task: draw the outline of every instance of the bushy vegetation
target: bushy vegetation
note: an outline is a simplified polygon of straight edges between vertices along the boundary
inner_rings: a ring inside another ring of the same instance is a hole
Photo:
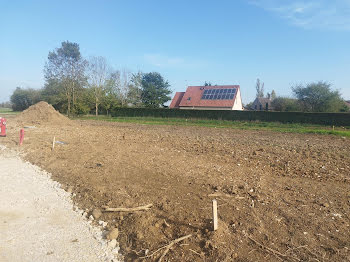
[[[69,115],[93,113],[97,115],[101,113],[105,114],[109,114],[113,108],[131,106],[159,108],[172,98],[168,96],[171,92],[169,83],[158,72],[144,73],[140,72],[132,73],[126,70],[117,70],[110,66],[105,58],[101,57],[91,57],[88,61],[81,56],[79,44],[67,41],[62,43],[60,47],[50,52],[44,69],[45,83],[44,87],[40,89],[22,88],[17,88],[12,95],[11,100],[13,109],[17,111],[23,110],[27,108],[31,105],[43,100],[51,104],[58,110]]]
[[[296,99],[284,97],[278,97],[273,100],[272,101],[272,106],[274,109],[274,111],[293,112],[303,111],[298,100]]]
[[[38,90],[30,88],[21,88],[17,87],[10,99],[12,105],[12,109],[15,111],[20,111],[24,110],[30,106],[40,101],[41,97],[40,90]]]
[[[350,118],[348,113],[315,113],[293,112],[281,112],[259,111],[240,111],[218,110],[189,110],[167,109],[134,108],[115,108],[112,112],[112,116],[119,117],[149,117],[172,118],[201,119],[239,121],[256,121],[269,122],[292,123],[304,123],[326,125],[345,126],[350,127]]]

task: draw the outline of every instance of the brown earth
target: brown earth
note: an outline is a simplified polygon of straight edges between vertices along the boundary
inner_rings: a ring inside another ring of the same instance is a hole
[[[100,220],[108,221],[109,228],[117,227],[119,231],[118,239],[127,261],[141,261],[147,249],[149,254],[173,240],[188,234],[193,234],[190,238],[173,246],[164,259],[171,261],[350,261],[350,139],[332,136],[309,135],[193,127],[156,126],[88,121],[73,121],[75,125],[44,125],[31,129],[27,129],[23,146],[19,149],[29,161],[52,173],[54,178],[67,187],[73,187],[76,202],[80,207],[92,210],[106,205],[110,207],[133,207],[153,203],[151,210],[134,213],[103,213]],[[17,149],[19,126],[14,126],[12,120],[8,119],[8,136],[0,139],[0,143]],[[211,200],[218,199],[219,231],[211,232]],[[56,144],[55,150],[51,150],[53,136],[67,144]],[[163,249],[145,261],[154,261],[162,255]]]
[[[15,119],[18,123],[18,125],[24,125],[22,126],[29,125],[67,125],[72,121],[68,118],[58,112],[49,104],[46,102],[43,101],[31,106],[16,117]]]

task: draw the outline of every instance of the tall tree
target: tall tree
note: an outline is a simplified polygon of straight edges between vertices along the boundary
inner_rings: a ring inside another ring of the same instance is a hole
[[[129,91],[130,77],[130,73],[128,70],[124,69],[121,72],[120,86],[119,91],[119,97],[121,104],[122,107],[127,106],[128,102],[128,98],[127,96]]]
[[[112,71],[109,77],[106,82],[105,93],[105,94],[102,100],[102,105],[106,111],[107,115],[108,115],[111,109],[119,104],[121,104],[119,98],[120,77],[120,73],[117,69],[116,71]]]
[[[151,72],[151,73],[144,74],[142,80],[142,90],[141,99],[143,103],[146,107],[157,108],[158,108],[171,99],[170,95],[172,91],[170,90],[168,81],[164,80],[164,79],[159,73],[155,72]]]
[[[78,90],[83,87],[86,79],[85,76],[86,61],[81,57],[80,49],[78,44],[67,41],[61,43],[61,47],[49,52],[48,59],[46,63],[44,68],[45,78],[47,82],[54,81],[59,84],[60,87],[63,88],[64,92],[67,102],[67,114],[70,115],[73,107],[73,110],[77,97]]]
[[[100,57],[92,57],[89,59],[88,74],[88,80],[90,88],[93,90],[95,106],[95,115],[98,116],[99,106],[100,105],[102,101],[104,96],[105,96],[106,82],[110,73],[111,69],[107,62],[107,61],[104,57],[98,56]]]
[[[257,98],[264,97],[264,83],[261,84],[260,80],[258,77],[256,84],[256,96]]]
[[[276,92],[273,90],[272,89],[271,96],[271,100],[272,100],[276,99],[277,95],[276,97]]]
[[[318,112],[339,112],[344,106],[344,101],[341,96],[338,90],[331,90],[331,84],[326,82],[320,81],[318,82],[310,83],[305,86],[299,85],[291,88],[295,96],[299,101],[303,108],[303,111]]]
[[[136,73],[132,74],[129,85],[129,88],[127,96],[128,98],[128,102],[134,106],[141,106],[142,104],[141,96],[142,92],[142,83],[143,73],[141,72]]]

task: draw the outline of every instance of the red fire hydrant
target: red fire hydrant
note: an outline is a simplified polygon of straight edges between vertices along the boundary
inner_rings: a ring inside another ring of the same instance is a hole
[[[0,118],[0,137],[6,137],[6,119],[4,118]]]

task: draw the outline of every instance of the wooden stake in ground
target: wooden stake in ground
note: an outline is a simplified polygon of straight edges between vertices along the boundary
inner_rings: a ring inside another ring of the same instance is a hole
[[[55,142],[55,137],[53,137],[52,148],[52,150],[54,150]]]
[[[133,212],[149,210],[152,206],[152,204],[148,204],[148,205],[136,207],[134,208],[125,208],[121,207],[117,208],[111,208],[107,206],[103,206],[104,210],[102,211],[107,212]]]
[[[212,206],[213,222],[213,229],[215,232],[218,228],[218,217],[217,213],[218,215],[217,208],[217,201],[215,198],[212,202]]]

